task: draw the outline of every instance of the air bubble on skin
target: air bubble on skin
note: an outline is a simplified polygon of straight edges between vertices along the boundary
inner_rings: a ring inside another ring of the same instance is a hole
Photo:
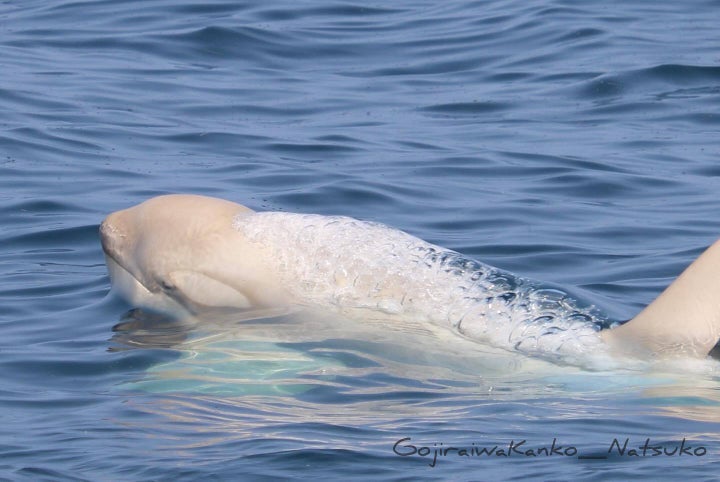
[[[502,347],[540,356],[577,358],[582,353],[601,350],[603,345],[596,333],[605,321],[590,308],[581,307],[564,291],[547,288],[421,240],[401,231],[380,224],[347,218],[274,212],[253,214],[235,222],[234,226],[252,242],[260,243],[272,250],[281,279],[297,298],[318,306],[342,310],[347,307],[360,308],[409,319],[428,320],[438,325],[454,328],[464,336]]]
[[[378,309],[383,312],[389,314],[398,314],[402,313],[402,305],[395,300],[390,299],[386,299],[380,301],[377,305]]]

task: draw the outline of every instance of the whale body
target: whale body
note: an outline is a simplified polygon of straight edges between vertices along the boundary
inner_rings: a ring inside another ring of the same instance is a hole
[[[582,307],[561,290],[545,289],[536,284],[381,224],[346,217],[276,212],[255,212],[237,203],[196,195],[165,195],[109,215],[99,229],[113,288],[131,304],[176,315],[228,311],[251,316],[301,306],[324,309],[355,317],[380,317],[387,323],[411,323],[452,330],[459,335],[513,351],[574,362],[585,354],[612,353],[648,358],[672,355],[704,356],[717,343],[720,306],[711,305],[717,314],[706,322],[704,307],[690,314],[703,320],[681,326],[672,316],[683,318],[684,300],[713,270],[690,267],[667,291],[636,318],[616,329],[605,329],[610,324],[589,307]],[[719,261],[720,254],[713,254],[708,261]]]

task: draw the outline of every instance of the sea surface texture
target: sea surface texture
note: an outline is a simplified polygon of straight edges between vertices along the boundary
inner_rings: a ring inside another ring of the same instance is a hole
[[[135,310],[112,295],[97,232],[104,215],[159,194],[185,192],[228,198],[257,210],[347,216],[388,225],[508,273],[503,283],[532,280],[556,308],[570,298],[585,311],[588,325],[631,319],[720,234],[720,1],[679,2],[471,1],[440,2],[119,0],[64,1],[0,0],[0,481],[374,480],[716,480],[720,452],[720,365],[712,359],[594,369],[478,342],[449,330],[386,323],[396,306],[388,303],[364,317],[326,313],[272,313],[258,320],[227,317],[182,322]],[[364,254],[368,266],[383,266],[383,261]]]

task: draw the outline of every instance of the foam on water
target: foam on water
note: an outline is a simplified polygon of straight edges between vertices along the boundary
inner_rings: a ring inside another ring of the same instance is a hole
[[[545,288],[533,283],[384,225],[345,217],[269,212],[236,217],[234,224],[248,239],[271,249],[282,281],[297,299],[312,305],[331,308],[343,312],[366,309],[368,313],[382,313],[388,320],[409,319],[451,328],[470,338],[527,354],[576,363],[585,363],[591,354],[605,353],[604,346],[597,335],[604,322],[592,309],[581,307],[563,291]]]

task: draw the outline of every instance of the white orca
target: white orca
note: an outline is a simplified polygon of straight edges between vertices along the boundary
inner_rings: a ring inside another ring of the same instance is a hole
[[[715,243],[683,272],[658,298],[633,319],[616,328],[599,330],[588,310],[576,307],[564,293],[537,287],[511,275],[384,225],[344,217],[309,215],[275,212],[257,213],[241,205],[221,199],[192,195],[165,195],[109,215],[99,229],[113,288],[131,304],[177,315],[184,313],[196,315],[215,310],[239,312],[248,318],[275,314],[300,306],[334,310],[345,315],[379,318],[391,323],[449,328],[467,337],[527,354],[563,354],[573,356],[596,350],[644,359],[678,356],[702,357],[708,354],[720,337],[720,245]]]

